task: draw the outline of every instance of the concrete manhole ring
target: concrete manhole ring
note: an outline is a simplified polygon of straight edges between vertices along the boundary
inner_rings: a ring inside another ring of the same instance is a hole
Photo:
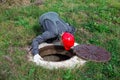
[[[79,67],[85,64],[86,60],[84,60],[75,55],[71,55],[71,52],[62,51],[63,48],[61,47],[59,42],[57,42],[52,44],[44,43],[40,44],[39,46],[39,50],[44,53],[40,53],[40,55],[42,59],[40,60],[39,61],[37,65],[42,66],[44,68],[51,69],[66,68],[68,69],[69,67],[71,69],[75,67]],[[27,56],[29,56],[29,61],[33,61],[33,55],[32,57],[31,53]],[[54,48],[57,50],[50,51],[56,46],[58,48]],[[61,56],[66,57],[64,59],[60,57]],[[47,52],[51,52],[52,55],[51,55]],[[74,46],[78,45],[76,42]],[[60,51],[61,55],[56,54],[59,53]],[[43,48],[48,48],[46,50]],[[50,55],[48,56],[46,58],[46,55]],[[50,57],[50,61],[49,58],[48,57]],[[51,50],[49,50],[50,48]]]

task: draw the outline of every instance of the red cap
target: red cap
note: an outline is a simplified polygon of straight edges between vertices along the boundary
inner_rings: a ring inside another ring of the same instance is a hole
[[[64,32],[62,35],[62,42],[64,46],[65,50],[70,50],[70,49],[74,44],[74,40],[75,42],[74,37],[71,33],[67,32]]]

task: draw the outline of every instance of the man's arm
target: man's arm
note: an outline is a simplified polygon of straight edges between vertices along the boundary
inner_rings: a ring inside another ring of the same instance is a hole
[[[43,42],[44,42],[48,39],[50,39],[55,37],[57,36],[53,33],[48,31],[45,31],[43,34],[38,36],[34,39],[33,38],[32,47],[32,54],[35,55],[39,53],[38,47],[40,43],[41,44]]]

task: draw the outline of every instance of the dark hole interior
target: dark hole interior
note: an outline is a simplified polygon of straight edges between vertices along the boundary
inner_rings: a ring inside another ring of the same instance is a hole
[[[40,49],[39,50],[39,54],[41,55],[43,59],[47,61],[51,61],[55,62],[67,60],[74,56],[76,54],[74,54],[72,49],[68,51],[65,50],[63,46],[55,45],[50,45],[52,46],[47,46]]]

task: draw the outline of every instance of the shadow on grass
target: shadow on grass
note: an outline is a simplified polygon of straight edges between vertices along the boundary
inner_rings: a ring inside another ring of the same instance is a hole
[[[41,35],[43,31],[42,26],[37,23],[33,26],[33,30],[36,35],[36,36]]]

